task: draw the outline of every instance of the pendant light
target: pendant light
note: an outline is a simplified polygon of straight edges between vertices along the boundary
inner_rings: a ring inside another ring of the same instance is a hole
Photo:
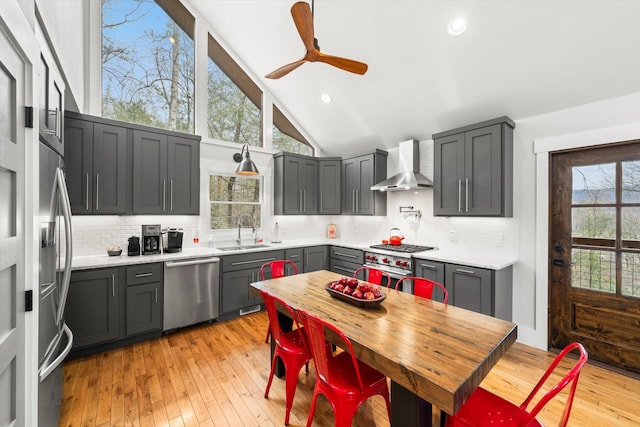
[[[233,158],[235,162],[239,164],[235,173],[238,175],[251,176],[259,175],[258,169],[254,162],[251,160],[249,151],[248,144],[244,143],[241,153],[234,153]]]

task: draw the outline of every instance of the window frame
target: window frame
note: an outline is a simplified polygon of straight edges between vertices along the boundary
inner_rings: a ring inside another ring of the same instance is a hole
[[[221,228],[215,229],[211,227],[212,218],[211,213],[211,208],[213,204],[224,205],[248,205],[259,206],[260,216],[259,223],[255,224],[257,229],[261,228],[263,222],[264,216],[266,199],[265,194],[265,181],[264,176],[260,175],[254,177],[250,176],[239,176],[229,172],[211,171],[207,171],[207,194],[208,210],[207,208],[208,226],[209,232],[216,233],[220,232],[223,233],[231,231],[236,229],[236,227],[228,228]],[[239,179],[248,179],[261,181],[260,182],[259,202],[235,202],[215,201],[211,200],[211,189],[210,185],[212,176],[235,177]]]

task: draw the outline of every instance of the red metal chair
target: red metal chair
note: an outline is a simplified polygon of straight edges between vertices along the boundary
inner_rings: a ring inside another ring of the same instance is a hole
[[[272,382],[278,357],[282,360],[285,368],[285,392],[286,398],[285,411],[285,425],[289,425],[289,417],[296,388],[299,373],[303,365],[307,364],[312,357],[311,353],[307,344],[304,330],[299,327],[299,323],[292,308],[280,299],[262,290],[261,295],[265,303],[266,309],[270,322],[270,328],[275,345],[272,363],[269,377],[264,396],[267,399]],[[278,321],[278,312],[277,305],[288,311],[290,316],[294,319],[297,328],[289,332],[283,332]]]
[[[316,370],[316,379],[313,396],[307,423],[307,427],[311,426],[314,416],[315,408],[319,394],[323,394],[328,400],[334,412],[335,427],[348,427],[352,425],[352,419],[359,406],[371,396],[381,395],[385,400],[390,421],[390,408],[389,391],[385,375],[357,359],[350,341],[339,329],[323,320],[303,311],[298,311],[304,326],[313,357]],[[340,346],[345,350],[335,355],[326,350],[325,329],[330,330],[334,336],[344,343]]]
[[[267,262],[261,266],[260,271],[261,280],[267,280],[266,274],[270,272],[271,279],[279,278],[285,276],[287,271],[287,266],[291,266],[294,275],[298,275],[298,270],[297,266],[293,261],[287,260],[274,260],[276,261]],[[268,343],[271,334],[271,330],[269,327],[267,333],[265,340],[265,343]]]
[[[542,408],[553,398],[570,383],[571,383],[562,417],[558,426],[562,427],[566,426],[569,418],[573,400],[579,377],[580,371],[587,361],[589,355],[581,344],[574,342],[565,347],[558,355],[526,399],[518,406],[482,388],[478,388],[454,416],[447,415],[446,422],[446,427],[499,425],[505,427],[514,426],[542,426],[542,423],[535,418]],[[579,357],[568,373],[545,394],[539,398],[531,411],[527,412],[527,408],[563,358],[574,349],[578,349]]]
[[[391,285],[391,277],[386,273],[380,270],[370,267],[364,266],[357,269],[354,273],[353,277],[356,278],[358,274],[362,271],[366,272],[365,279],[368,282],[388,287]],[[382,279],[386,277],[386,284],[382,285]]]
[[[396,290],[400,289],[400,286],[403,281],[413,281],[413,294],[428,299],[432,299],[433,291],[435,287],[439,287],[443,293],[443,303],[447,305],[448,297],[448,293],[444,286],[437,282],[424,278],[418,277],[408,276],[399,280],[396,284]]]

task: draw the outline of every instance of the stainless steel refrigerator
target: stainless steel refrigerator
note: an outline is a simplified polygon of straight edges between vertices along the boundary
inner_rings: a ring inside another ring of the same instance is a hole
[[[38,398],[38,425],[42,427],[58,425],[62,391],[62,362],[71,350],[73,339],[72,333],[65,323],[64,312],[70,282],[72,251],[71,210],[62,167],[63,157],[44,143],[40,143],[39,152],[40,165],[39,196],[40,242],[39,289],[39,343],[38,354],[39,360],[38,375],[39,379]]]

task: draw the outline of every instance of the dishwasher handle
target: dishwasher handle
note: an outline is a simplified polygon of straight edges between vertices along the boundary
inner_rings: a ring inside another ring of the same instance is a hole
[[[165,268],[179,267],[193,265],[205,264],[214,263],[218,263],[220,259],[216,257],[212,258],[208,258],[191,260],[184,261],[165,262]]]

